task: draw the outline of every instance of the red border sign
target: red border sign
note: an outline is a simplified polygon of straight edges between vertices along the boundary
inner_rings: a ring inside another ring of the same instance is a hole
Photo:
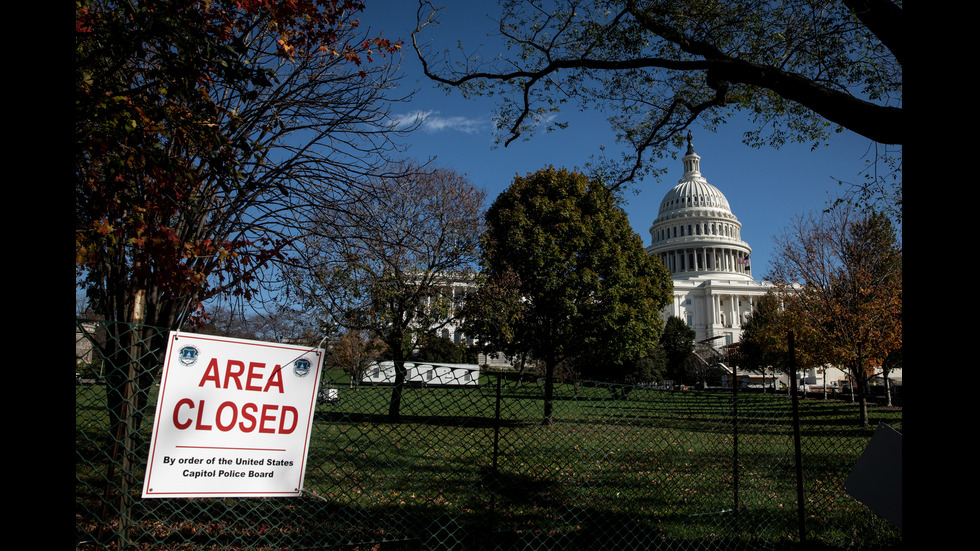
[[[295,497],[301,494],[315,406],[324,355],[323,350],[280,344],[183,333],[171,332],[162,373],[142,497],[147,498],[209,497]]]

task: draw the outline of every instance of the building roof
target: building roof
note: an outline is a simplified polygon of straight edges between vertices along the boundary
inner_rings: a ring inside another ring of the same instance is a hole
[[[684,179],[665,195],[661,203],[658,215],[667,214],[671,211],[689,208],[717,208],[732,213],[727,199],[721,191],[703,179]]]

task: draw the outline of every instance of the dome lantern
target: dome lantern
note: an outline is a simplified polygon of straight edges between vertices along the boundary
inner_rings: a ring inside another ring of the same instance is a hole
[[[689,129],[687,136],[687,140],[688,144],[686,153],[682,160],[684,167],[684,173],[683,178],[700,178],[701,175],[699,166],[700,158],[694,151],[692,141],[692,134]]]

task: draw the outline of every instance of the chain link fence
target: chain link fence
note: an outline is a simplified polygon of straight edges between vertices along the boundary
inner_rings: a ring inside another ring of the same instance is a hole
[[[891,549],[902,545],[902,532],[844,493],[842,484],[875,430],[859,426],[856,403],[808,398],[798,403],[802,489],[798,484],[792,401],[787,395],[720,391],[666,391],[596,383],[556,384],[552,422],[544,425],[543,383],[518,381],[509,374],[483,374],[477,387],[410,386],[403,391],[400,422],[389,422],[390,386],[352,385],[341,371],[326,369],[316,413],[302,498],[139,499],[148,450],[165,330],[76,320],[76,549],[326,549],[330,550],[609,549]],[[872,419],[902,431],[901,408],[873,408]]]

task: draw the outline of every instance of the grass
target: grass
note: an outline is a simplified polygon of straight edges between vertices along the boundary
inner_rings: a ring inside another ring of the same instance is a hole
[[[404,392],[401,423],[387,422],[390,389],[381,386],[351,390],[339,376],[333,383],[340,389],[340,402],[318,405],[308,460],[304,500],[213,500],[227,504],[216,513],[232,533],[232,526],[262,524],[291,528],[285,532],[267,533],[262,540],[299,549],[304,541],[332,542],[337,548],[375,542],[421,547],[469,548],[485,541],[505,541],[526,548],[653,548],[671,542],[727,542],[781,544],[797,540],[795,469],[790,403],[785,396],[740,394],[736,426],[729,393],[634,390],[623,400],[617,387],[603,385],[557,386],[553,425],[542,426],[541,388],[533,382],[517,389],[507,383],[501,388],[499,424],[494,419],[498,405],[495,382],[484,376],[479,389],[410,388]],[[857,426],[857,405],[809,398],[800,402],[804,460],[807,539],[842,548],[886,546],[902,536],[842,492],[842,482],[875,429]],[[91,397],[78,396],[76,412],[76,516],[91,517],[96,489],[103,486],[99,465],[107,438],[96,433],[104,415]],[[165,524],[180,500],[157,500],[141,514]],[[901,430],[901,410],[874,409],[872,418]],[[732,467],[737,425],[738,476]],[[97,393],[97,387],[77,390]]]

